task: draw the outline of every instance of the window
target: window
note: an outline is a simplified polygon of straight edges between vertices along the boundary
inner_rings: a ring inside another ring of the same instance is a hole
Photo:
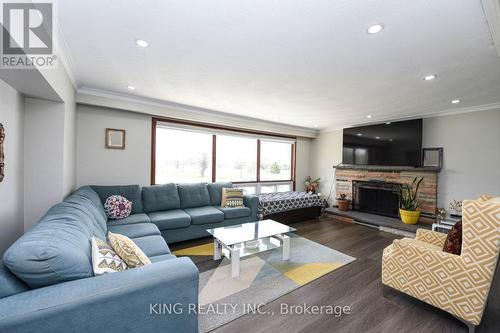
[[[261,146],[260,155],[261,159],[260,164],[260,180],[291,180],[292,178],[291,166],[292,156],[292,143],[287,143],[279,142],[261,141]]]
[[[217,135],[216,140],[216,181],[240,182],[245,181],[257,181],[256,169],[257,169],[256,153],[257,149],[257,139],[224,135]]]
[[[156,172],[155,179],[157,184],[173,182],[179,183],[194,182],[211,182],[212,178],[212,135],[206,133],[202,133],[182,130],[177,130],[161,127],[157,127],[156,132]]]
[[[238,187],[238,188],[243,189],[244,194],[257,194],[257,184],[253,185],[252,184],[246,185],[239,184]]]
[[[295,138],[289,137],[272,136],[241,130],[229,129],[208,125],[197,124],[181,121],[164,121],[158,118],[153,118],[152,158],[151,184],[198,182],[232,182],[249,194],[269,193],[289,191],[293,190],[295,170],[294,155]]]

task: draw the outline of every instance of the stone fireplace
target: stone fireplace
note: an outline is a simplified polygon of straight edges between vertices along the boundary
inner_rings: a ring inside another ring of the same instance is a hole
[[[437,194],[438,174],[437,170],[420,168],[407,168],[403,167],[399,168],[347,166],[338,166],[336,172],[336,189],[337,197],[344,192],[352,201],[352,209],[379,215],[395,217],[399,217],[399,200],[396,194],[393,193],[395,187],[405,183],[411,184],[415,177],[424,178],[420,186],[418,197],[420,204],[421,217],[419,222],[428,223],[433,223],[437,204]]]

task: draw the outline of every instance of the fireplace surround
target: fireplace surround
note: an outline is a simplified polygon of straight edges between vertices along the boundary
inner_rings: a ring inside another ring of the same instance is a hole
[[[399,206],[399,200],[397,203],[392,195],[393,186],[400,184],[411,184],[414,178],[424,178],[420,186],[418,196],[418,200],[420,204],[419,209],[421,212],[420,222],[431,224],[435,222],[435,213],[437,204],[438,184],[438,176],[439,170],[430,168],[391,167],[353,166],[342,165],[336,166],[335,187],[337,197],[344,194],[353,201],[353,209],[358,211],[363,210],[367,213],[379,215],[390,216],[398,218]],[[368,206],[359,207],[359,199],[364,199],[366,198],[376,202],[385,201],[377,208],[373,210],[373,202]],[[358,182],[363,186],[362,192],[367,190],[367,193],[362,193],[362,198],[356,190],[354,185]],[[385,193],[378,192],[375,195],[372,190],[366,187],[382,187]],[[393,208],[397,206],[397,211]]]

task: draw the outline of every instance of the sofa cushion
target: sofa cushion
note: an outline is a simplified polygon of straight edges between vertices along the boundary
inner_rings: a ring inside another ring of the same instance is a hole
[[[232,188],[233,184],[232,183],[224,182],[218,182],[214,183],[211,183],[207,184],[207,188],[209,192],[210,198],[210,205],[215,206],[219,206],[221,205],[222,195],[222,188]]]
[[[52,207],[42,219],[22,236],[5,252],[4,263],[10,271],[32,288],[38,288],[63,282],[85,278],[93,276],[93,271],[91,261],[91,238],[95,235],[93,231],[95,228],[82,210],[72,203],[62,202]]]
[[[198,183],[194,184],[178,184],[178,190],[180,201],[181,208],[201,207],[210,205],[210,198],[209,193],[207,188],[207,184],[203,183]]]
[[[150,257],[151,262],[153,263],[167,260],[176,258],[176,256],[171,254],[164,254],[162,255],[154,256]]]
[[[181,228],[190,226],[191,222],[191,218],[185,211],[180,209],[175,209],[177,210],[172,210],[160,212],[149,213],[149,216],[152,222],[161,230]]]
[[[93,185],[92,188],[99,196],[103,205],[106,199],[112,195],[119,195],[124,197],[132,202],[132,214],[143,213],[143,209],[141,193],[141,189],[139,185],[107,186],[101,186]]]
[[[106,217],[106,213],[104,211],[104,205],[101,200],[101,199],[97,193],[97,192],[92,189],[92,187],[88,186],[83,186],[78,189],[71,194],[79,195],[88,199],[92,201],[93,204],[101,211],[102,211],[103,216]]]
[[[107,230],[106,223],[107,219],[105,213],[101,209],[97,207],[92,200],[79,194],[74,193],[65,199],[64,202],[72,204],[75,209],[79,209],[89,217],[93,224],[95,228],[93,234],[100,238],[104,238],[106,234]]]
[[[158,235],[152,236],[147,236],[135,238],[132,239],[135,244],[149,257],[151,257],[166,254],[170,254],[170,250],[166,242],[163,237]]]
[[[104,218],[106,221],[107,217],[104,208],[103,202],[101,200],[98,194],[89,186],[83,186],[72,193],[72,195],[78,195],[86,198],[90,200],[91,200],[94,205],[99,211],[100,213]]]
[[[147,236],[156,235],[160,235],[160,231],[156,225],[152,223],[133,223],[135,224],[115,225],[109,226],[109,231],[127,236],[127,237],[132,238]]]
[[[146,213],[158,211],[162,211],[176,209],[180,209],[180,200],[176,185],[173,183],[169,183],[171,184],[157,185],[142,188],[142,192],[143,208]]]
[[[250,209],[247,207],[215,207],[224,213],[224,218],[227,219],[239,218],[244,217],[248,217],[250,214]]]
[[[151,221],[147,215],[143,213],[138,213],[140,214],[134,214],[122,219],[116,220],[108,220],[107,225],[110,226],[123,225],[139,223],[150,223]]]
[[[191,223],[196,225],[203,224],[213,223],[218,222],[222,222],[224,219],[224,213],[216,208],[211,206],[207,206],[203,207],[189,208],[185,209],[185,211],[191,218]]]
[[[8,270],[0,259],[0,299],[6,297],[19,293],[29,290],[29,288],[19,279]]]

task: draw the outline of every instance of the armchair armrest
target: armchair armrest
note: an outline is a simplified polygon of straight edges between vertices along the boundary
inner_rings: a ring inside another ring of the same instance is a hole
[[[425,229],[417,229],[416,235],[416,239],[421,241],[441,247],[443,247],[446,239],[447,238],[447,234],[446,234]]]
[[[259,205],[259,200],[258,196],[254,195],[249,195],[245,194],[244,196],[243,194],[244,205],[249,208],[250,208],[251,212],[250,216],[251,220],[251,222],[257,221],[258,220],[257,216]]]
[[[429,260],[428,256],[432,256],[441,263],[443,263],[447,260],[455,261],[465,268],[462,258],[458,255],[427,247],[423,244],[416,242],[405,241],[404,239],[397,239],[393,241],[394,251],[399,251],[407,257],[410,252],[414,252],[416,254],[414,256],[408,257],[408,260],[417,259],[421,258],[426,257],[425,260]]]
[[[175,258],[142,267],[105,275],[67,282],[21,293],[0,300],[0,332],[32,332],[36,331],[51,332],[63,331],[71,327],[72,332],[90,332],[94,331],[111,332],[139,331],[144,332],[197,332],[197,314],[193,311],[189,311],[198,301],[198,270],[189,258]],[[177,313],[165,313],[165,307],[177,304]]]

